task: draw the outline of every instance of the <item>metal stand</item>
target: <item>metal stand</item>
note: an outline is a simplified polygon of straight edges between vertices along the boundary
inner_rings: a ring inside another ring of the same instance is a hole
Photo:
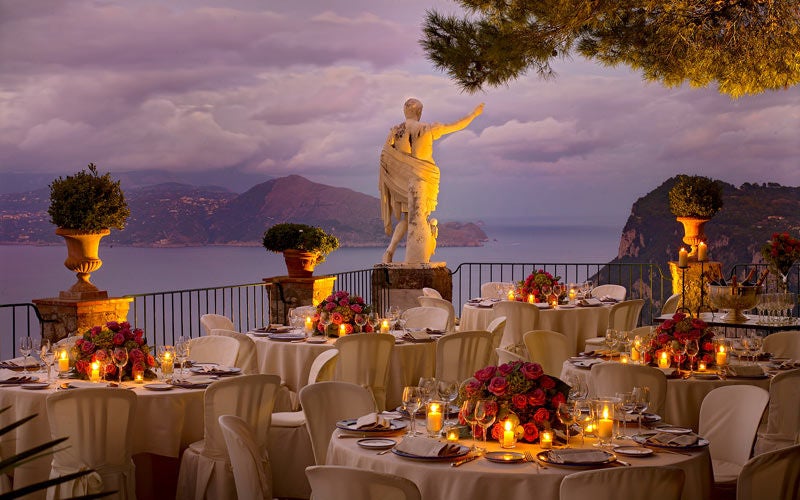
[[[681,307],[677,308],[676,312],[680,312],[688,314],[691,314],[691,310],[685,306],[686,292],[686,272],[689,266],[678,266],[682,273],[681,278]]]

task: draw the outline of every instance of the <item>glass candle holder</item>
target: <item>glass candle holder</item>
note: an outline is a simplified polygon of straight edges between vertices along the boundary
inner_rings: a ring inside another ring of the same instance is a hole
[[[500,437],[500,443],[502,448],[515,448],[516,444],[516,425],[514,421],[510,419],[507,419],[501,423],[502,433]]]
[[[437,437],[442,430],[444,421],[444,410],[445,406],[443,401],[436,400],[432,400],[427,404],[426,413],[426,428],[430,437]]]
[[[448,442],[458,442],[460,435],[460,429],[456,426],[447,426],[444,431],[445,437]]]
[[[609,399],[596,399],[593,404],[593,410],[595,434],[598,440],[597,446],[610,446],[614,432],[614,409],[616,401]]]
[[[144,383],[144,368],[136,365],[133,365],[131,370],[133,382],[139,384]]]
[[[542,449],[551,449],[553,445],[554,434],[551,429],[545,429],[540,432],[539,437],[539,444]]]
[[[64,374],[70,370],[70,360],[69,351],[66,349],[61,349],[56,353],[57,359],[57,369],[60,374]]]

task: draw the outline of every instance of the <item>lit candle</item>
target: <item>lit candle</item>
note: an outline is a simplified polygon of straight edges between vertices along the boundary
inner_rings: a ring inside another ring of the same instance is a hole
[[[447,430],[446,435],[446,440],[449,442],[456,442],[459,440],[460,434],[459,436],[459,431],[457,427],[451,427]]]
[[[708,251],[707,246],[705,242],[700,242],[697,249],[697,255],[698,261],[705,261],[709,258],[707,253]]]
[[[572,303],[576,298],[577,292],[574,288],[570,288],[568,295],[570,303]]]
[[[599,419],[597,426],[597,436],[601,439],[610,439],[613,434],[613,420],[609,416],[609,409],[607,405],[603,405],[602,418]]]
[[[507,294],[507,298],[509,301],[513,301],[515,299],[515,295],[513,290],[510,289]]]
[[[527,299],[528,303],[532,304],[536,301],[534,301],[534,296],[533,294],[529,294]]]
[[[688,267],[688,253],[686,249],[682,247],[679,251],[678,267],[680,268],[684,268]]]
[[[705,371],[706,369],[707,368],[705,363],[703,362],[699,362],[698,365],[698,371]]]
[[[340,326],[339,324],[339,336],[341,337],[346,335],[347,333],[345,324],[341,324]]]
[[[390,329],[388,320],[384,319],[381,323],[380,329],[380,333],[389,333]]]
[[[162,374],[165,376],[172,374],[174,370],[174,360],[170,352],[164,352],[162,356],[161,366]]]
[[[540,436],[540,447],[543,449],[548,449],[552,448],[553,440],[553,433],[550,429],[541,431]]]
[[[727,362],[727,354],[725,350],[725,346],[721,345],[720,345],[718,350],[715,354],[715,359],[717,366],[722,366],[726,364]]]
[[[59,357],[58,362],[58,372],[65,372],[69,370],[69,359],[66,350],[62,350]]]
[[[443,424],[443,417],[440,403],[432,402],[429,405],[426,417],[426,426],[429,433],[434,435],[441,431]]]
[[[90,381],[94,382],[98,382],[100,379],[100,363],[96,361],[91,363]]]
[[[640,353],[639,351],[641,347],[641,342],[639,338],[635,339],[630,353],[630,360],[634,362],[636,362],[640,361]]]
[[[514,425],[511,420],[506,420],[504,424],[504,429],[503,433],[502,446],[504,448],[513,448],[515,445],[515,436]]]
[[[620,363],[624,364],[628,364],[629,362],[629,357],[628,353],[621,353],[620,356]]]
[[[670,362],[668,354],[666,350],[662,350],[660,354],[658,360],[658,367],[661,368],[669,368],[670,366]]]
[[[134,377],[134,382],[138,384],[140,384],[144,382],[143,375],[142,373],[136,373]]]
[[[306,333],[311,333],[313,330],[313,324],[312,320],[310,316],[306,316],[305,320],[304,327]]]

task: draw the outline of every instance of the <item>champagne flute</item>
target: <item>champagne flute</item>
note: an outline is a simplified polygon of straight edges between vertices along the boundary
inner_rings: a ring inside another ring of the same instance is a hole
[[[569,448],[570,430],[570,426],[576,422],[578,416],[575,401],[564,401],[566,402],[561,402],[557,408],[556,413],[559,420],[565,427],[566,443],[564,448]]]
[[[118,372],[118,382],[121,386],[124,371],[129,359],[129,354],[127,349],[122,347],[116,347],[113,352],[113,361],[117,368]]]
[[[29,336],[25,336],[20,339],[19,344],[19,351],[23,358],[23,363],[24,373],[28,373],[28,365],[27,360],[31,353],[33,349],[33,339]]]
[[[51,380],[51,368],[55,360],[55,352],[53,351],[51,343],[49,339],[43,339],[41,344],[40,353],[40,357],[45,364],[47,369],[47,382],[49,383]]]
[[[697,339],[692,339],[694,340],[689,340],[686,344],[686,352],[689,357],[690,363],[690,376],[693,372],[694,362],[695,358],[699,352],[699,345]]]
[[[405,386],[402,395],[402,401],[403,409],[408,413],[410,421],[409,429],[406,434],[406,436],[413,436],[417,435],[415,426],[416,422],[416,414],[422,405],[422,400],[419,387],[415,386]]]
[[[489,427],[496,421],[496,411],[492,411],[492,405],[495,404],[493,400],[485,399],[481,399],[476,402],[475,409],[475,417],[476,423],[482,428],[482,435],[483,447],[480,451],[484,454],[487,450],[487,436]]]
[[[475,411],[477,400],[472,398],[470,398],[463,401],[460,411],[460,415],[466,423],[470,425],[473,444],[471,451],[476,451],[477,449],[476,442],[475,427],[477,423]]]
[[[445,403],[445,424],[448,424],[448,418],[450,415],[450,406],[456,398],[458,394],[458,383],[455,381],[441,380],[437,380],[437,391],[439,396]]]

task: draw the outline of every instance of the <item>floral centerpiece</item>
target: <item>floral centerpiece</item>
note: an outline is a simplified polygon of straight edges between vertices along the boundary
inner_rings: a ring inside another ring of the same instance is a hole
[[[371,311],[371,307],[365,303],[364,299],[360,296],[352,295],[345,291],[337,291],[327,297],[318,304],[316,313],[312,319],[315,331],[321,334],[327,333],[324,326],[320,322],[320,317],[321,313],[326,313],[330,314],[331,323],[327,329],[338,335],[340,329],[340,325],[345,325],[346,334],[352,333],[356,330],[355,314],[369,314]],[[365,324],[364,329],[365,332],[371,332],[372,328],[369,324]]]
[[[559,404],[567,400],[569,386],[559,379],[545,375],[540,364],[520,361],[514,361],[496,366],[488,366],[476,372],[474,378],[465,383],[460,390],[459,402],[472,398],[492,400],[489,410],[498,416],[490,431],[491,439],[499,439],[503,432],[503,422],[507,419],[518,419],[516,430],[517,437],[528,442],[536,442],[539,437],[539,432],[547,428],[564,427],[557,419],[556,410]],[[464,423],[463,415],[459,414],[459,420]]]
[[[669,319],[660,324],[656,329],[654,338],[650,342],[644,357],[645,362],[656,365],[659,351],[667,349],[675,355],[674,359],[677,363],[678,352],[683,350],[683,344],[692,340],[697,340],[699,351],[695,358],[709,366],[713,365],[715,361],[715,356],[713,339],[715,332],[703,321],[698,318],[694,318],[683,313],[679,312]],[[681,364],[681,369],[689,369],[689,357],[684,355]]]
[[[761,248],[761,255],[771,271],[781,277],[783,289],[787,289],[787,276],[790,269],[795,262],[800,259],[800,239],[795,238],[785,232],[783,233],[773,233],[772,238]]]
[[[146,341],[144,333],[141,329],[131,329],[131,325],[127,322],[116,322],[112,321],[103,326],[95,326],[88,330],[75,344],[75,369],[80,377],[88,379],[91,373],[91,363],[98,361],[105,365],[105,376],[118,377],[117,367],[111,360],[113,349],[122,347],[128,351],[128,362],[123,368],[123,378],[132,378],[132,373],[134,369],[142,371],[145,378],[155,378],[155,374],[149,369],[156,366],[155,360]]]
[[[536,303],[548,302],[547,294],[542,292],[542,287],[551,287],[559,282],[561,276],[554,276],[550,273],[542,269],[531,273],[525,280],[518,282],[517,293],[517,299],[523,301],[527,301],[529,296],[532,294]]]

